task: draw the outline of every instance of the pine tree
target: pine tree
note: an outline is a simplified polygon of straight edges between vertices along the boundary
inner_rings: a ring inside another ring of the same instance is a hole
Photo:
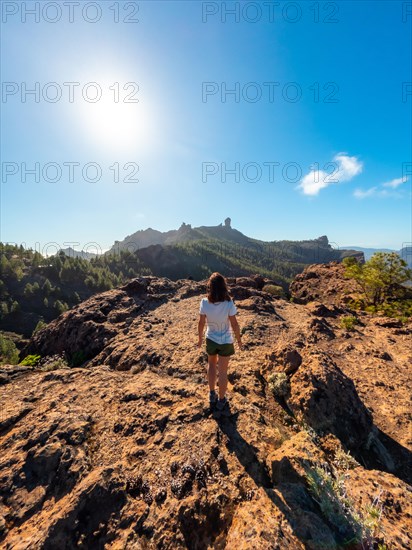
[[[24,290],[23,292],[25,297],[28,298],[32,297],[33,295],[33,288],[31,284],[29,283],[27,283],[24,288]]]
[[[47,324],[41,316],[39,320],[37,323],[35,328],[34,329],[32,334],[34,334],[38,331],[42,329],[43,327],[47,326]]]
[[[0,257],[0,275],[3,279],[10,278],[12,271],[9,261],[4,253],[2,253]]]
[[[37,267],[42,264],[41,263],[43,259],[41,254],[39,252],[35,251],[33,255],[32,262],[31,262],[33,267]]]
[[[53,288],[48,278],[47,277],[42,286],[42,290],[45,295],[48,296],[49,296]]]
[[[33,294],[37,294],[40,290],[40,286],[38,282],[36,281],[35,281],[32,286],[32,290]]]
[[[0,317],[3,318],[7,317],[8,313],[9,315],[9,310],[8,305],[6,302],[2,302],[0,308]]]
[[[407,263],[396,252],[387,253],[377,252],[365,263],[361,264],[345,258],[342,263],[345,265],[345,276],[353,278],[358,282],[368,303],[375,306],[382,304],[386,300],[394,297],[399,286],[407,280],[412,278],[412,270],[407,267]]]
[[[15,344],[11,339],[6,337],[2,334],[0,334],[0,363],[17,364],[19,357],[19,353]]]
[[[63,313],[69,309],[69,308],[68,304],[59,300],[56,300],[54,304],[54,307],[59,315]]]

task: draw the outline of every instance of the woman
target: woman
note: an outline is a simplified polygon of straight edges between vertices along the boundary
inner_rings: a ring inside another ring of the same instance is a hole
[[[217,410],[222,411],[229,402],[225,395],[227,388],[227,370],[230,357],[235,353],[231,326],[241,350],[243,348],[239,326],[236,317],[237,309],[228,291],[225,278],[219,273],[215,272],[210,276],[207,287],[207,298],[202,298],[200,306],[198,328],[198,348],[202,346],[204,326],[207,322],[206,341],[206,351],[208,355],[208,378],[210,393],[209,399],[212,407],[216,405]],[[219,369],[219,400],[215,391],[217,368]]]

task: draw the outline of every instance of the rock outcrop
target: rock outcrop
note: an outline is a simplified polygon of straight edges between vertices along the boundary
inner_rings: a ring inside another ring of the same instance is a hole
[[[333,305],[338,306],[344,303],[347,298],[358,294],[362,290],[358,283],[352,279],[346,279],[344,276],[345,267],[340,261],[332,261],[325,264],[313,264],[306,267],[303,272],[297,275],[289,286],[290,293],[296,303],[304,304],[315,301],[322,302],[325,306]]]
[[[243,335],[244,351],[237,350],[229,365],[229,414],[218,417],[209,409],[205,352],[196,348],[199,301],[206,291],[206,282],[148,277],[136,278],[122,287],[96,295],[68,311],[34,335],[24,352],[48,357],[65,353],[71,368],[35,367],[0,365],[0,547],[7,549],[105,548],[184,549],[280,549],[361,548],[361,544],[385,544],[388,549],[412,548],[411,467],[410,365],[412,324],[360,314],[355,330],[341,329],[340,318],[350,312],[331,290],[334,280],[338,294],[347,283],[340,278],[339,265],[312,266],[317,282],[309,294],[317,301],[306,305],[276,298],[262,290],[267,280],[258,277],[229,279]],[[288,393],[281,397],[272,391],[271,376],[287,377]]]

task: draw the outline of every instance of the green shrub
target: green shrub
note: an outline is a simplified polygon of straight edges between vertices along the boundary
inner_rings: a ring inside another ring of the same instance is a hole
[[[348,259],[343,262],[345,266],[344,276],[347,278],[353,278],[359,285],[362,290],[364,299],[366,300],[367,304],[377,306],[392,298],[393,299],[398,296],[400,285],[412,278],[412,271],[404,260],[395,252],[386,253],[382,252],[375,252],[370,259],[363,264],[357,262],[353,263]]]
[[[347,317],[342,317],[340,323],[341,328],[345,329],[349,331],[354,330],[355,325],[359,323],[358,319],[354,316],[345,316]]]
[[[40,355],[28,355],[19,363],[20,365],[29,366],[34,366],[38,365],[39,361],[40,361],[41,357]]]
[[[354,265],[358,263],[356,258],[352,256],[348,256],[342,259],[342,264],[346,266],[344,267],[350,267],[348,266]]]
[[[33,331],[32,335],[39,331],[46,326],[47,326],[47,323],[42,319],[40,319],[36,325],[36,326]]]
[[[365,307],[365,301],[362,299],[359,298],[355,299],[351,298],[347,300],[346,303],[351,309],[358,310],[363,310]]]
[[[272,393],[275,397],[281,398],[287,396],[290,390],[290,383],[288,378],[286,374],[282,372],[276,372],[271,374],[270,374],[268,378],[269,388]]]
[[[11,339],[7,337],[0,333],[0,364],[17,364],[19,357],[19,352],[15,344]]]
[[[266,292],[276,297],[285,297],[285,293],[284,289],[280,286],[278,285],[268,284],[263,286],[262,291]]]
[[[333,462],[337,469],[349,470],[355,468],[360,465],[356,460],[350,453],[345,451],[339,447],[334,454],[334,458]]]
[[[326,465],[317,465],[311,466],[305,465],[305,475],[309,490],[315,500],[319,506],[324,516],[342,535],[346,543],[354,539],[359,539],[360,529],[355,520],[352,513],[351,502],[346,494],[343,474],[333,474],[329,472]]]
[[[355,310],[362,310],[372,314],[376,314],[380,312],[384,313],[386,316],[396,318],[402,318],[407,320],[412,317],[412,300],[408,298],[404,299],[401,299],[386,301],[380,304],[372,305],[374,304],[368,304],[365,300],[359,299],[349,299],[345,301],[348,307]]]
[[[326,465],[310,465],[304,460],[305,477],[309,490],[328,522],[334,526],[342,538],[339,542],[344,545],[361,544],[363,548],[376,548],[377,536],[381,530],[380,522],[383,508],[381,497],[382,491],[375,497],[369,505],[365,506],[358,512],[355,508],[352,499],[348,496],[345,484],[346,475],[337,471],[332,465],[331,469]]]
[[[398,300],[389,302],[385,302],[379,309],[379,311],[382,311],[386,316],[390,317],[399,318],[403,318],[407,320],[408,318],[412,317],[412,300],[406,299],[402,301]]]
[[[41,370],[46,371],[51,371],[64,368],[69,368],[67,360],[63,352],[60,354],[53,354],[55,355],[44,357],[40,364]]]

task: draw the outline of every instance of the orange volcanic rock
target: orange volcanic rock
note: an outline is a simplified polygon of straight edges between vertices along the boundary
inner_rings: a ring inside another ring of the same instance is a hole
[[[343,274],[345,270],[344,264],[335,260],[325,264],[313,264],[308,266],[299,274],[294,279],[288,287],[295,302],[303,304],[319,300],[324,304],[329,305],[338,305],[344,302],[349,296],[353,296],[359,294],[361,288],[357,282],[352,279],[346,279]]]
[[[391,549],[412,548],[410,371],[412,322],[399,324],[349,310],[338,299],[345,282],[341,279],[338,264],[310,266],[315,273],[311,304],[294,303],[263,292],[264,279],[233,278],[229,280],[243,335],[244,351],[237,349],[229,364],[229,414],[217,418],[209,408],[205,352],[196,348],[199,301],[206,291],[205,282],[147,277],[132,280],[124,286],[94,296],[61,315],[33,336],[24,352],[45,357],[64,352],[74,366],[47,371],[44,367],[0,365],[0,548],[11,549],[109,548],[122,549],[280,549],[359,548],[372,540]],[[309,477],[324,470],[335,493],[316,495]],[[289,392],[280,397],[271,393],[270,375],[288,376]],[[361,322],[350,333],[340,327],[341,316],[357,314]],[[371,504],[379,511],[379,522],[368,532],[360,520],[368,521]]]

